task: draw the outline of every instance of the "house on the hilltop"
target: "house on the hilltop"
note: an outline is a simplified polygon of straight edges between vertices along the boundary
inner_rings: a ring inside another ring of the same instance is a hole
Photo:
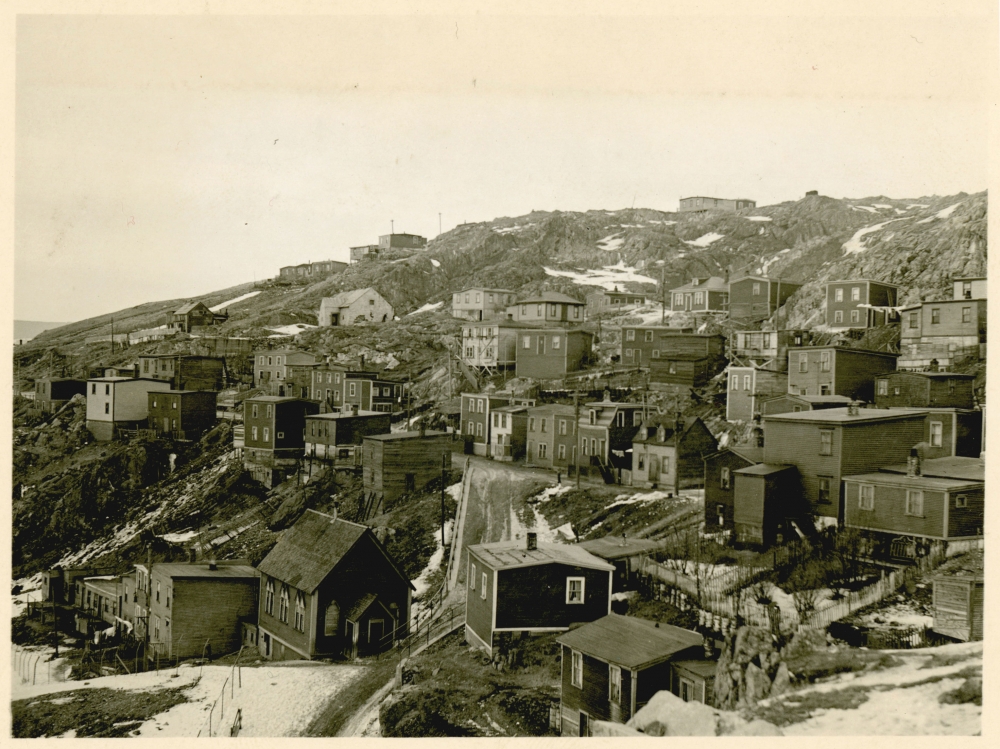
[[[87,428],[98,441],[108,441],[114,439],[120,429],[136,429],[145,427],[149,414],[147,393],[156,391],[161,392],[170,390],[170,383],[156,380],[116,377],[103,377],[88,380],[86,420]]]
[[[896,369],[897,354],[880,351],[873,351],[829,345],[825,346],[807,346],[789,351],[788,378],[788,393],[802,396],[821,395],[840,395],[867,402],[874,402],[874,381],[878,375],[883,375]]]
[[[324,297],[321,302],[318,315],[319,327],[343,327],[361,324],[370,324],[391,321],[394,317],[393,306],[372,287],[342,292],[332,297]]]
[[[404,495],[422,490],[431,481],[442,476],[442,470],[450,470],[453,438],[449,433],[437,431],[415,431],[365,435],[362,445],[363,483],[365,496],[373,508],[381,505],[383,510],[389,509],[395,501]]]
[[[293,281],[308,280],[325,277],[341,272],[347,268],[348,264],[343,262],[328,260],[283,267],[279,269],[279,281],[288,282]]]
[[[633,486],[648,488],[678,489],[704,486],[704,457],[715,453],[719,447],[717,441],[700,418],[692,417],[681,419],[669,414],[653,414],[644,420],[632,440],[631,482]]]
[[[747,199],[725,199],[701,196],[679,198],[679,212],[683,213],[698,212],[705,212],[711,210],[717,210],[735,213],[740,210],[755,208],[757,202]]]
[[[811,331],[795,330],[780,330],[776,331],[758,330],[741,330],[733,333],[730,338],[728,355],[732,363],[737,366],[753,366],[774,371],[786,371],[788,366],[788,349],[811,345],[812,340]]]
[[[397,249],[420,249],[426,246],[427,240],[424,236],[404,233],[393,233],[385,235],[380,235],[378,246],[380,250]]]
[[[220,313],[214,312],[201,301],[186,303],[173,312],[167,328],[189,333],[196,327],[217,325],[225,322],[229,315],[225,312]]]
[[[588,294],[586,298],[587,312],[589,317],[608,313],[615,314],[626,307],[647,304],[647,296],[642,293],[619,291],[617,286],[612,290],[604,289]]]
[[[701,278],[696,277],[686,284],[670,290],[669,298],[671,311],[706,312],[727,312],[729,304],[729,284],[721,277],[712,276]]]
[[[539,294],[520,299],[512,306],[507,308],[507,314],[509,318],[519,322],[525,322],[540,325],[553,323],[582,324],[585,320],[586,303],[562,293],[551,291],[545,291]]]
[[[452,311],[453,317],[476,322],[481,321],[506,320],[506,308],[514,303],[514,292],[506,289],[500,289],[480,287],[473,287],[453,294]]]
[[[561,648],[560,729],[561,736],[590,736],[591,721],[599,720],[625,723],[660,690],[676,691],[683,700],[712,704],[715,659],[713,650],[697,632],[635,617],[610,614],[562,635],[557,640]],[[705,668],[693,667],[694,662],[704,664]]]
[[[534,328],[530,323],[521,323],[511,320],[498,319],[487,322],[469,322],[462,325],[461,359],[464,365],[491,373],[498,370],[513,369],[516,365],[517,357],[518,337],[521,332]]]
[[[259,566],[260,577],[258,626],[261,656],[270,660],[314,659],[328,657],[351,659],[384,651],[408,633],[413,585],[369,528],[337,517],[307,509],[300,519],[284,533]]]
[[[374,260],[378,258],[380,248],[378,244],[365,245],[352,247],[349,248],[351,265],[367,260]]]
[[[763,276],[747,276],[729,283],[729,317],[734,320],[758,321],[770,318],[803,284],[780,279],[773,279]]]
[[[951,367],[962,358],[981,359],[985,357],[987,318],[987,298],[967,298],[963,295],[952,300],[924,303],[903,309],[900,336],[900,368],[911,369],[927,369]]]
[[[866,328],[875,327],[898,321],[899,315],[895,309],[898,305],[898,285],[865,279],[857,279],[831,282],[827,284],[826,305],[826,325],[832,329]]]
[[[528,532],[525,539],[468,546],[465,638],[471,645],[490,654],[505,652],[513,640],[530,633],[568,629],[572,623],[592,621],[610,613],[613,566],[576,545],[538,543],[535,532]]]

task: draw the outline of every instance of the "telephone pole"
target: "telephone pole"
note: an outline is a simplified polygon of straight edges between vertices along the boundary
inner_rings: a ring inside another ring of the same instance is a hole
[[[666,290],[665,289],[665,266],[661,268],[661,283],[660,287],[661,297],[661,325],[665,323]]]
[[[441,500],[441,539],[442,547],[445,547],[445,486],[447,479],[447,467],[446,463],[447,459],[447,455],[443,454],[442,457],[441,482],[441,492],[440,496]]]
[[[576,480],[576,488],[580,490],[580,442],[581,440],[579,430],[579,392],[578,388],[574,390],[574,412],[575,416],[574,420],[576,439],[576,444],[574,448],[574,453]]]
[[[678,398],[675,403],[675,445],[674,468],[674,497],[679,496],[680,480],[679,480],[681,444],[683,429],[683,422]]]

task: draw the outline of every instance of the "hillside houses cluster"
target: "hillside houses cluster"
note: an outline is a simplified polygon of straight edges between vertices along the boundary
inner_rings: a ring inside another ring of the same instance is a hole
[[[335,276],[348,268],[350,264],[376,259],[380,253],[392,249],[421,249],[427,245],[427,239],[418,235],[392,232],[386,235],[380,235],[377,244],[349,247],[350,263],[331,260],[308,262],[301,264],[281,267],[276,279],[279,283],[312,282]]]

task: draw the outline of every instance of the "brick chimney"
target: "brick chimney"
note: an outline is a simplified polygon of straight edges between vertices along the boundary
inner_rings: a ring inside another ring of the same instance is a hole
[[[921,476],[921,460],[918,448],[914,447],[910,449],[910,454],[907,461],[907,477],[913,478]]]
[[[526,549],[529,551],[533,551],[537,549],[537,533],[529,531],[527,534]]]
[[[929,363],[929,372],[939,372],[939,363],[937,359],[933,358]]]
[[[611,402],[611,394],[609,389],[605,389],[603,395],[603,399],[605,403]]]
[[[217,561],[216,560],[213,555],[213,557],[209,559],[208,565],[208,569],[213,571],[218,569]]]
[[[848,411],[847,412],[849,416],[858,416],[860,403],[857,401],[853,400],[849,402],[847,407]]]

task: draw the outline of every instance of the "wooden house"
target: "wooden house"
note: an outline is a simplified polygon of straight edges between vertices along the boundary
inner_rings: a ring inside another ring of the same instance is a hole
[[[908,411],[924,414],[925,418],[924,433],[921,445],[921,456],[926,459],[936,459],[950,457],[958,457],[979,458],[983,450],[983,412],[979,410],[971,410],[952,408],[928,408],[916,409],[894,408],[893,411]]]
[[[364,437],[362,447],[363,483],[365,496],[373,500],[372,506],[377,507],[380,503],[383,510],[389,509],[399,497],[422,490],[431,480],[441,477],[442,469],[450,469],[453,438],[449,433],[436,431],[417,431],[370,435]]]
[[[225,382],[225,359],[221,357],[177,354],[139,356],[136,364],[141,378],[169,381],[173,389],[184,390],[207,390],[218,391],[223,389]]]
[[[464,364],[475,369],[490,372],[512,369],[516,366],[517,356],[518,337],[522,330],[530,330],[533,326],[529,323],[519,323],[512,320],[499,319],[486,322],[473,322],[462,324],[461,360]]]
[[[788,371],[788,349],[811,345],[812,337],[811,331],[793,330],[741,330],[732,333],[729,343],[728,355],[731,363],[737,366],[753,366],[774,371]]]
[[[597,720],[625,723],[659,691],[670,690],[674,680],[688,679],[689,667],[682,677],[673,665],[705,658],[704,637],[698,633],[671,625],[632,617],[610,614],[557,637],[561,650],[560,730],[561,736],[590,736],[590,723]],[[698,691],[693,683],[689,687],[692,699],[700,702],[711,701],[711,690],[703,683]],[[704,675],[710,685],[713,680]]]
[[[975,402],[973,390],[975,375],[943,372],[918,372],[898,371],[888,373],[876,378],[875,403],[879,408],[900,407],[923,407],[973,409]]]
[[[319,412],[319,403],[297,398],[276,396],[258,396],[244,400],[244,465],[254,478],[270,489],[297,471],[299,460],[304,456],[305,440],[305,418]]]
[[[259,566],[260,578],[258,627],[261,656],[270,660],[314,659],[327,657],[348,658],[377,653],[387,649],[407,635],[413,586],[369,527],[307,509],[297,523],[284,533]]]
[[[616,314],[626,307],[647,304],[647,296],[642,293],[619,291],[616,285],[613,290],[600,290],[587,295],[586,300],[588,317],[592,319],[596,316],[607,314]]]
[[[198,327],[218,325],[226,321],[229,315],[225,312],[214,312],[201,301],[187,303],[174,311],[168,323],[168,328],[177,330],[187,333]]]
[[[343,405],[344,377],[349,368],[343,366],[328,362],[324,363],[318,363],[308,368],[311,390],[310,399],[318,401],[328,410],[339,410]]]
[[[461,432],[465,440],[467,453],[483,456],[488,455],[489,447],[491,443],[492,409],[511,404],[511,399],[507,397],[484,394],[478,394],[462,393]]]
[[[286,367],[287,378],[284,384],[286,395],[306,399],[312,399],[313,371],[324,365],[318,362],[311,363],[307,362],[304,363],[289,363]]]
[[[43,378],[35,381],[33,408],[46,413],[53,413],[63,407],[76,395],[86,395],[87,389],[87,381],[73,378]]]
[[[362,324],[372,324],[390,321],[394,318],[393,306],[372,287],[361,289],[342,292],[330,297],[325,297],[321,300],[318,317],[320,327],[344,327]]]
[[[359,410],[389,413],[395,413],[402,410],[403,384],[397,380],[390,379],[381,373],[369,371],[346,371],[344,375],[344,386],[342,408],[353,406]]]
[[[569,373],[579,371],[590,361],[593,341],[593,334],[586,330],[561,328],[537,328],[518,331],[518,343],[516,351],[516,376],[520,378],[529,378],[547,380],[562,379]]]
[[[698,212],[704,212],[712,210],[734,213],[740,210],[756,208],[756,201],[747,199],[725,199],[701,196],[679,198],[679,212],[683,213]]]
[[[504,651],[511,638],[527,633],[566,630],[574,623],[592,621],[610,613],[613,566],[576,545],[564,544],[538,544],[536,534],[528,531],[526,539],[469,546],[467,559],[466,638],[470,644],[491,654]]]
[[[347,268],[349,264],[339,261],[328,260],[312,262],[292,266],[280,267],[278,280],[284,282],[316,280],[341,272]]]
[[[604,401],[587,403],[582,408],[578,425],[580,466],[581,473],[599,472],[607,483],[621,483],[623,471],[631,471],[633,463],[632,452],[633,440],[646,415],[643,404],[611,401],[609,392],[605,391]]]
[[[612,588],[613,593],[632,589],[641,571],[642,560],[662,548],[662,542],[649,539],[630,538],[624,533],[618,536],[608,536],[580,541],[577,545],[592,554],[614,565],[615,569]]]
[[[729,285],[723,278],[714,276],[705,278],[694,278],[688,283],[669,291],[669,303],[671,311],[703,312],[727,312],[729,303]]]
[[[870,403],[874,401],[874,381],[876,377],[895,370],[897,355],[892,353],[849,348],[832,345],[803,347],[789,352],[788,379],[788,393],[796,395],[841,395]]]
[[[704,457],[715,453],[719,447],[717,441],[700,418],[690,417],[680,421],[671,414],[653,414],[644,420],[632,440],[631,485],[637,487],[666,489],[671,490],[704,486]]]
[[[48,588],[43,587],[43,600],[83,608],[85,596],[84,579],[88,577],[114,574],[113,568],[81,566],[79,567],[60,567],[49,571],[47,576]]]
[[[349,248],[351,265],[368,260],[376,260],[379,255],[380,249],[378,244],[365,245],[352,247]]]
[[[378,246],[380,250],[399,249],[420,249],[426,247],[427,241],[423,236],[405,233],[397,233],[393,232],[386,235],[380,235]]]
[[[737,470],[763,463],[763,446],[733,445],[704,458],[705,474],[704,482],[705,490],[704,498],[705,524],[705,533],[733,531],[735,480],[734,475]]]
[[[830,408],[845,408],[854,400],[850,397],[842,395],[799,395],[785,394],[760,401],[761,415],[772,415],[791,412],[797,413],[802,411],[819,410]]]
[[[480,287],[473,287],[453,294],[452,309],[452,317],[472,321],[486,321],[505,320],[507,316],[506,309],[514,304],[515,292],[505,289],[499,289]]]
[[[371,411],[320,413],[307,415],[305,419],[305,453],[307,457],[325,460],[335,460],[339,458],[353,458],[357,450],[362,444],[365,436],[379,434],[388,434],[391,430],[391,417],[387,413]]]
[[[217,656],[232,653],[240,649],[243,620],[249,617],[256,619],[258,605],[259,573],[254,567],[244,564],[210,562],[193,563],[153,563],[150,576],[149,619],[149,658],[159,657],[168,659],[201,657],[205,651]]]
[[[865,279],[828,282],[826,297],[826,325],[832,329],[867,328],[879,326],[898,321],[899,315],[893,308],[898,307],[898,285]]]
[[[936,367],[947,368],[964,358],[984,358],[987,326],[987,298],[975,299],[961,299],[929,302],[905,308],[902,312],[902,323],[900,331],[900,368],[919,370]]]
[[[552,291],[546,291],[539,294],[523,298],[507,309],[508,317],[516,321],[539,325],[558,323],[574,325],[584,323],[586,303],[565,294]]]
[[[148,402],[148,426],[158,434],[181,440],[194,440],[215,426],[217,420],[216,407],[217,393],[213,391],[188,390],[151,391],[147,394]]]
[[[957,278],[953,279],[953,300],[959,300],[986,299],[988,291],[988,279],[984,276]]]
[[[288,366],[296,364],[313,364],[319,360],[317,356],[311,353],[287,349],[259,350],[254,352],[254,386],[267,391],[271,395],[292,397],[292,393],[286,388],[288,377]]]
[[[747,276],[736,280],[731,280],[729,284],[729,317],[734,320],[759,321],[769,318],[803,285],[780,279],[773,279],[762,276]]]
[[[81,607],[85,613],[109,626],[115,626],[115,618],[119,615],[118,600],[118,593],[119,575],[110,575],[89,576],[82,579],[84,597]]]
[[[575,411],[573,406],[561,404],[546,404],[529,408],[527,413],[526,450],[526,462],[529,464],[568,472],[569,467],[575,465],[578,438]]]
[[[526,450],[527,425],[529,420],[528,411],[529,407],[524,405],[499,406],[492,410],[491,438],[492,440],[490,454],[494,459],[507,462],[524,458]]]
[[[876,471],[884,466],[907,461],[911,448],[923,440],[926,413],[899,410],[864,409],[850,407],[763,416],[764,448],[763,462],[774,465],[793,465],[798,469],[802,495],[819,521],[831,524],[843,519],[842,476]]]
[[[723,336],[696,334],[690,329],[651,325],[623,326],[621,330],[621,361],[624,366],[653,367],[655,362],[663,362],[680,357],[686,357],[695,359],[702,358],[721,361],[725,360],[725,340]]]
[[[763,402],[788,392],[788,374],[784,371],[773,371],[752,366],[742,367],[730,365],[727,371],[728,381],[726,416],[727,421],[749,421],[763,412]]]
[[[984,578],[981,574],[939,575],[932,579],[934,631],[963,642],[982,641],[984,633]]]
[[[143,428],[147,425],[149,400],[146,395],[150,392],[162,392],[170,390],[170,383],[163,381],[117,377],[104,377],[87,380],[87,428],[98,441],[108,441],[114,439],[120,429],[132,429]]]
[[[917,541],[950,542],[982,538],[984,527],[985,462],[975,458],[922,459],[919,448],[913,447],[905,464],[884,466],[881,470],[844,476],[845,525],[883,536],[893,558],[914,558]]]
[[[767,547],[781,543],[794,532],[792,524],[800,521],[808,527],[807,517],[810,509],[804,502],[796,466],[760,463],[733,471],[733,526],[736,540],[742,543]]]

